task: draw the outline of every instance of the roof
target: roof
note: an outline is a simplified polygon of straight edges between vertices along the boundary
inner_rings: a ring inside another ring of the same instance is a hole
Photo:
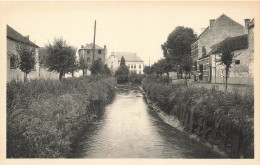
[[[222,41],[212,46],[212,49],[209,54],[221,53],[224,48],[226,47],[230,47],[232,51],[240,50],[243,49],[247,49],[248,47],[248,35],[246,34],[244,35],[233,37],[229,37]]]
[[[223,18],[227,18],[235,23],[236,23],[243,27],[243,26],[232,19],[224,14],[221,15],[217,18],[213,24],[213,27],[215,23],[219,21],[219,20]],[[202,35],[203,34],[209,29],[210,29],[210,26],[209,26],[198,36],[196,42]]]
[[[93,43],[89,43],[91,44],[86,44],[86,46],[82,48],[79,49],[93,49],[94,45]],[[95,49],[105,49],[101,47],[95,44]]]
[[[21,42],[31,46],[38,47],[36,48],[40,47],[38,46],[32,42],[26,37],[21,34],[8,25],[7,26],[7,38],[11,39],[12,40],[17,42]]]
[[[122,56],[123,56],[126,62],[143,62],[143,61],[140,57],[136,55],[136,53],[121,52],[113,52],[112,56],[113,55],[119,60],[117,61],[121,61]]]

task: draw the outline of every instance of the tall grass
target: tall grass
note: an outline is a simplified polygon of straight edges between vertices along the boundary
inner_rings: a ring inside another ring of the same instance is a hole
[[[148,76],[142,80],[142,85],[148,96],[152,101],[156,102],[159,107],[168,114],[177,117],[185,129],[185,130],[198,135],[203,141],[207,141],[214,145],[217,145],[220,149],[225,151],[231,157],[245,157],[250,158],[254,157],[254,98],[253,93],[248,93],[244,95],[240,95],[237,93],[230,93],[221,91],[211,90],[203,88],[188,87],[181,84],[170,84],[167,80],[167,78]]]
[[[68,157],[71,149],[71,145],[79,132],[91,119],[98,109],[94,107],[98,104],[106,104],[112,99],[115,93],[115,82],[114,78],[110,77],[95,76],[93,77],[70,78],[62,81],[63,82],[52,80],[36,80],[26,83],[12,81],[7,84],[7,157],[10,158],[53,158]]]

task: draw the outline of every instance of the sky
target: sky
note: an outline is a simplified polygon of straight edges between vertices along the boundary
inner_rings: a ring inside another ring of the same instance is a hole
[[[97,20],[96,39],[96,44],[102,47],[106,44],[108,51],[108,56],[113,52],[130,52],[135,53],[144,60],[145,65],[149,65],[149,57],[151,64],[162,58],[163,54],[160,45],[166,41],[169,34],[178,26],[191,27],[199,36],[202,28],[206,28],[209,24],[209,19],[217,19],[221,14],[225,14],[240,24],[244,25],[244,19],[248,18],[251,19],[255,17],[257,12],[255,4],[247,2],[234,2],[230,3],[218,2],[211,3],[207,2],[202,3],[196,2],[14,2],[8,2],[3,5],[4,22],[12,27],[23,35],[29,35],[31,40],[41,47],[48,43],[52,43],[55,37],[63,37],[69,45],[79,48],[87,43],[92,43],[94,34],[94,21]]]

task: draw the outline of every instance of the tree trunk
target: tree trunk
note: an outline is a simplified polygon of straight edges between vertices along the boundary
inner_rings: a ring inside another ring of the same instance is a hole
[[[228,78],[228,68],[226,68],[226,75],[225,79],[226,77],[225,90],[227,91]]]
[[[187,86],[187,73],[185,73],[185,86]]]
[[[27,73],[24,73],[24,82],[28,82]]]
[[[60,82],[62,79],[63,75],[63,71],[60,71],[59,78]]]
[[[169,72],[167,72],[167,76],[169,79]]]
[[[85,71],[86,70],[82,69],[83,73],[83,77],[85,75]]]

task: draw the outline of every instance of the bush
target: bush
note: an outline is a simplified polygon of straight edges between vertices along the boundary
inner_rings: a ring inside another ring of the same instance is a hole
[[[7,83],[7,157],[13,157],[17,158],[21,157],[26,158],[47,158],[68,157],[71,149],[71,145],[76,138],[79,131],[91,120],[91,116],[96,113],[97,109],[92,109],[92,102],[94,106],[98,103],[106,104],[112,99],[115,94],[115,82],[114,78],[105,76],[91,76],[89,77],[73,78],[65,79],[61,82],[52,80],[36,80],[26,83],[16,82],[14,81]]]
[[[212,144],[218,145],[221,149],[226,151],[230,157],[239,157],[241,156],[250,158],[254,158],[254,96],[251,92],[246,95],[240,95],[236,93],[229,93],[215,90],[215,89],[210,90],[203,88],[187,87],[180,84],[171,84],[164,78],[152,76],[146,76],[142,81],[142,85],[149,98],[156,103],[164,111],[168,114],[173,115],[178,118],[180,122],[186,130],[199,136],[204,140],[208,141]]]

